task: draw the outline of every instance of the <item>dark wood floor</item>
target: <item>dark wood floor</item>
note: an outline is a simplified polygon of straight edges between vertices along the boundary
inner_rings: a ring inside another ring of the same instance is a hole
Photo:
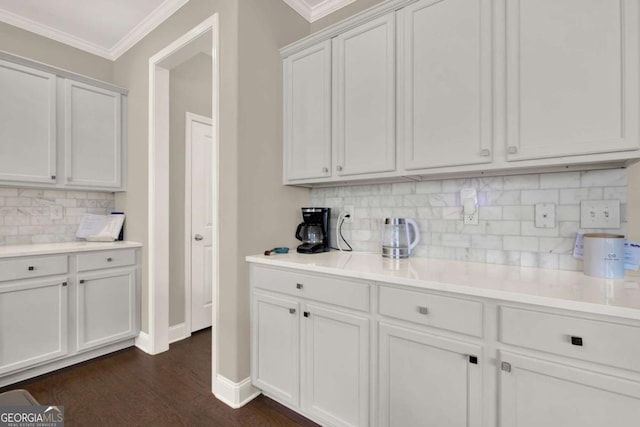
[[[26,389],[43,405],[63,405],[65,413],[65,426],[221,426],[316,426],[316,424],[262,395],[240,409],[232,409],[215,398],[211,393],[211,329],[193,334],[191,338],[172,344],[169,351],[152,357],[134,347],[4,388],[0,392],[18,388]]]

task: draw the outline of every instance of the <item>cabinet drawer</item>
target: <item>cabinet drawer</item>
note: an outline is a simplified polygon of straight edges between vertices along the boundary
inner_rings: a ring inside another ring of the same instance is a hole
[[[607,322],[506,307],[501,307],[501,341],[505,343],[579,359],[632,370],[640,372],[640,328],[636,327]]]
[[[380,286],[379,303],[379,310],[380,314],[408,321],[478,337],[483,337],[483,308],[482,303],[466,300],[395,288]]]
[[[128,249],[126,250],[109,251],[92,253],[85,253],[77,255],[77,271],[83,271],[100,269],[132,265],[135,263],[135,249]]]
[[[68,267],[67,256],[55,256],[51,257],[25,258],[12,259],[0,261],[0,281],[4,281],[37,277],[67,273]]]
[[[369,311],[369,284],[327,276],[319,276],[289,271],[258,267],[254,267],[253,282],[255,287],[296,296],[364,311]]]

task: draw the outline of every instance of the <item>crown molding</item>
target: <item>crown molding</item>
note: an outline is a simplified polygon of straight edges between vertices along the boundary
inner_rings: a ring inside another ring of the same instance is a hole
[[[26,18],[8,11],[0,9],[0,21],[33,33],[43,36],[95,55],[114,61],[146,36],[190,0],[166,0],[147,16],[117,43],[113,46],[109,48],[95,44],[86,40]]]
[[[108,49],[67,33],[26,18],[8,11],[0,9],[0,21],[19,28],[42,36],[62,43],[107,59],[112,59]]]
[[[331,13],[342,8],[357,0],[325,0],[315,6],[311,7],[307,4],[305,0],[282,0],[308,21],[311,23],[330,14]]]
[[[190,0],[166,0],[145,18],[116,44],[110,50],[110,59],[115,60],[131,48],[188,2]]]

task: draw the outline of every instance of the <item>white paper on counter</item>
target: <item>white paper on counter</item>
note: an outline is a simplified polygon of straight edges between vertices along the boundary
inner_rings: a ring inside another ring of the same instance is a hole
[[[107,241],[108,238],[112,241],[117,239],[124,222],[125,217],[123,214],[99,215],[86,213],[83,217],[76,233],[76,237],[89,240],[88,237],[91,236],[93,241]]]

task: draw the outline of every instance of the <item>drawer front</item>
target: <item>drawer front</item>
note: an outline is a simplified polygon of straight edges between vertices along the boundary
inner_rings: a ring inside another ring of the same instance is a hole
[[[632,370],[640,372],[640,328],[636,327],[606,322],[507,307],[501,307],[501,341],[504,343],[574,358]]]
[[[77,254],[77,271],[84,271],[93,270],[131,265],[135,264],[135,249],[128,249],[126,250],[120,250]]]
[[[447,297],[409,290],[380,286],[379,305],[379,312],[383,315],[420,324],[482,338],[483,332],[483,304],[478,302]]]
[[[253,282],[255,287],[300,297],[350,308],[363,311],[369,311],[369,296],[370,288],[369,284],[328,276],[319,276],[289,271],[285,271],[260,267],[254,267]]]
[[[50,256],[52,257],[20,258],[0,261],[0,281],[14,280],[52,275],[63,274],[67,273],[68,269],[68,256]]]

